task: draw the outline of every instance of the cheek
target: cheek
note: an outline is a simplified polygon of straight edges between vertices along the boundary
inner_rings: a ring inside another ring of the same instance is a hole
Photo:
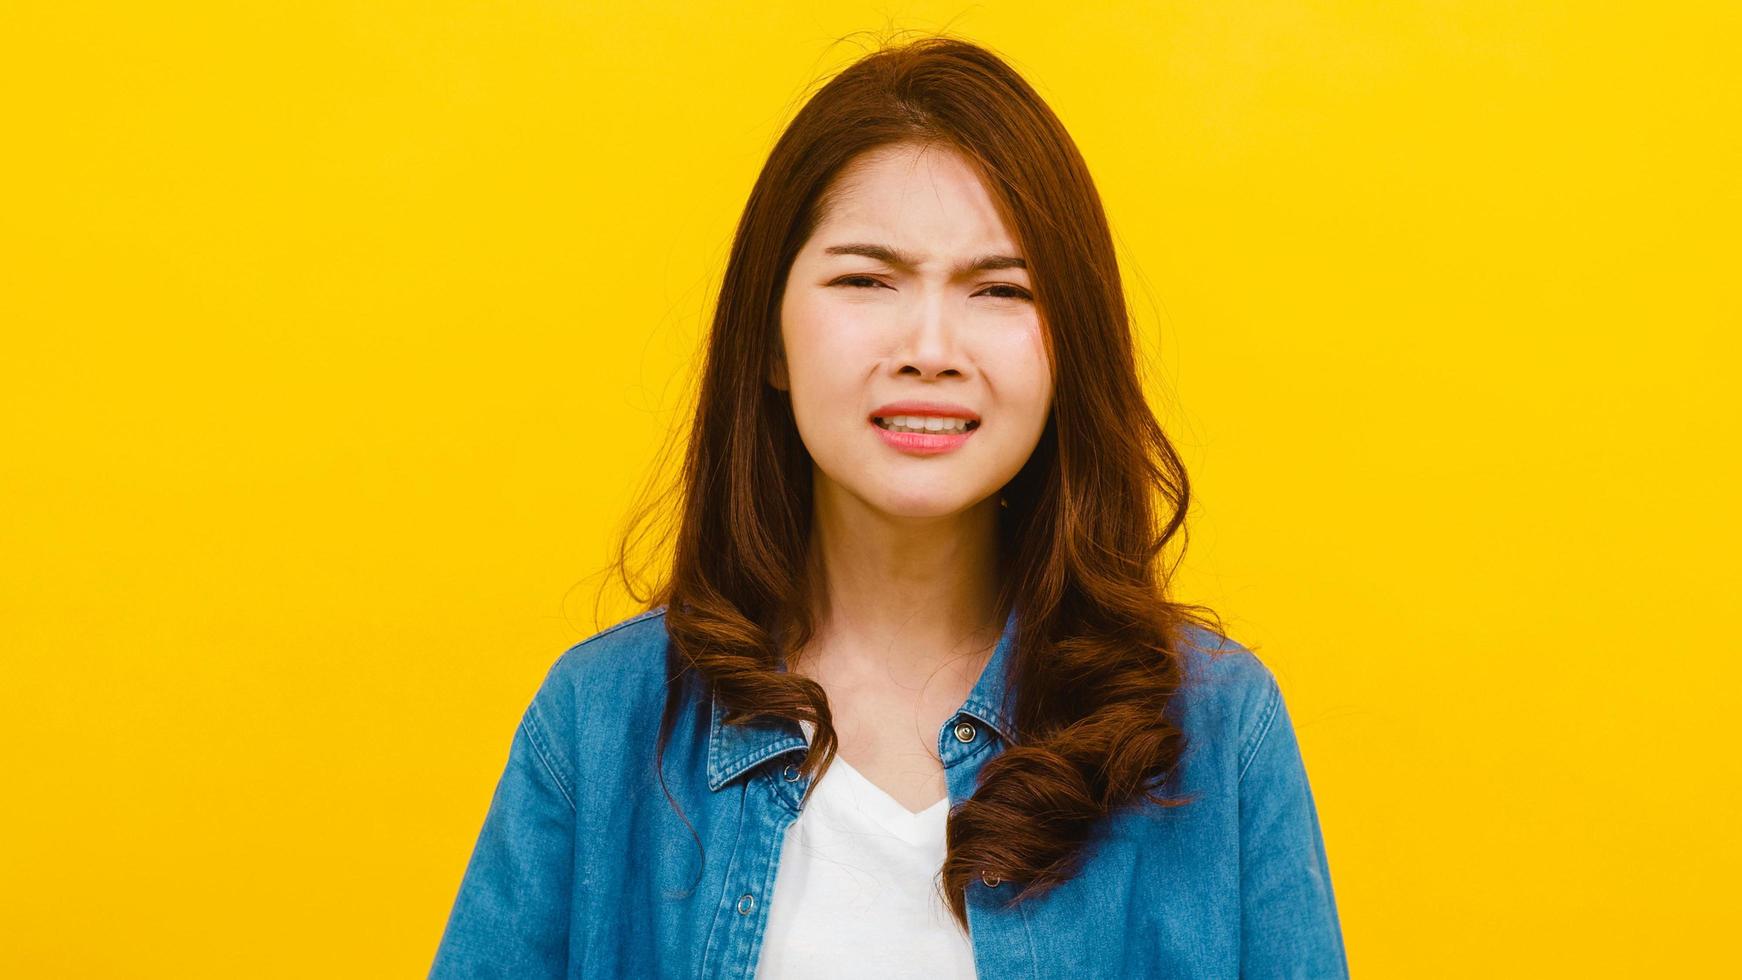
[[[784,301],[782,307],[782,333],[790,356],[803,360],[814,360],[818,350],[826,346],[828,337],[835,332],[831,315],[825,304],[818,302],[807,293]]]
[[[866,364],[875,363],[875,333],[837,305],[813,300],[797,299],[782,305],[782,332],[790,388],[794,396],[795,411],[809,416],[814,425],[831,424],[830,416],[840,414],[841,408],[857,406],[862,399]]]
[[[1045,332],[1042,326],[1038,322],[1031,324],[1025,335],[1027,343],[1027,355],[1036,373],[1043,377],[1050,378],[1051,373],[1050,356],[1047,351]]]
[[[781,306],[781,340],[787,366],[789,382],[796,393],[806,388],[809,380],[824,331],[814,306],[803,301],[789,298]]]
[[[1013,331],[997,348],[1000,400],[1023,407],[1032,413],[1043,415],[1050,404],[1052,370],[1044,333],[1040,325],[1032,324],[1024,329]]]

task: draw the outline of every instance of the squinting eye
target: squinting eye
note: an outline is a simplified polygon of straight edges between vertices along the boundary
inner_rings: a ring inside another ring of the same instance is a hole
[[[994,298],[1031,301],[1032,297],[1027,290],[1008,284],[1000,284],[989,287],[978,295],[990,295]],[[872,276],[856,275],[837,279],[830,285],[839,286],[847,286],[857,289],[875,288],[886,285]],[[995,294],[995,290],[1007,291],[1002,294]]]

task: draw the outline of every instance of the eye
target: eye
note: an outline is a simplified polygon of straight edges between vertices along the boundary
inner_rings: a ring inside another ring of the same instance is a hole
[[[873,277],[862,275],[844,277],[835,281],[830,285],[848,285],[857,288],[874,288],[882,283]]]
[[[990,293],[994,290],[1003,290],[1008,292],[994,298],[1006,298],[1024,300],[1032,300],[1031,294],[1026,290],[1016,286],[1005,284],[990,286],[985,292]]]

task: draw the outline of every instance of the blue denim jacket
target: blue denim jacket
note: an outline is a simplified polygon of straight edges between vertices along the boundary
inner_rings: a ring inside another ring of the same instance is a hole
[[[664,697],[665,607],[633,616],[571,647],[551,667],[518,726],[434,960],[430,977],[750,978],[754,975],[784,837],[806,785],[793,764],[808,747],[799,726],[781,721],[724,727],[720,705],[702,695],[686,694],[665,752],[666,785],[694,830],[670,807],[653,771],[654,742]],[[1199,793],[1198,801],[1168,810],[1144,802],[1114,811],[1091,838],[1079,876],[1025,902],[1005,907],[1016,884],[973,882],[966,898],[977,975],[985,980],[1104,977],[1251,978],[1346,978],[1346,958],[1316,809],[1287,709],[1273,674],[1246,648],[1192,627],[1195,643],[1226,650],[1218,656],[1189,652],[1180,720],[1190,739],[1178,791]],[[937,736],[952,805],[971,795],[979,770],[1007,744],[1011,721],[999,711],[1016,620],[1014,612],[975,688]]]

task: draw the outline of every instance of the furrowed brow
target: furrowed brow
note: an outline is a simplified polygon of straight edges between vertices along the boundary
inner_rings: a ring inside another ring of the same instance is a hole
[[[907,271],[914,271],[920,263],[917,258],[890,246],[873,243],[849,243],[825,247],[824,253],[830,255],[856,255],[873,259]],[[962,263],[952,270],[952,277],[958,278],[978,272],[1012,268],[1027,269],[1026,259],[1016,256],[989,254]]]

